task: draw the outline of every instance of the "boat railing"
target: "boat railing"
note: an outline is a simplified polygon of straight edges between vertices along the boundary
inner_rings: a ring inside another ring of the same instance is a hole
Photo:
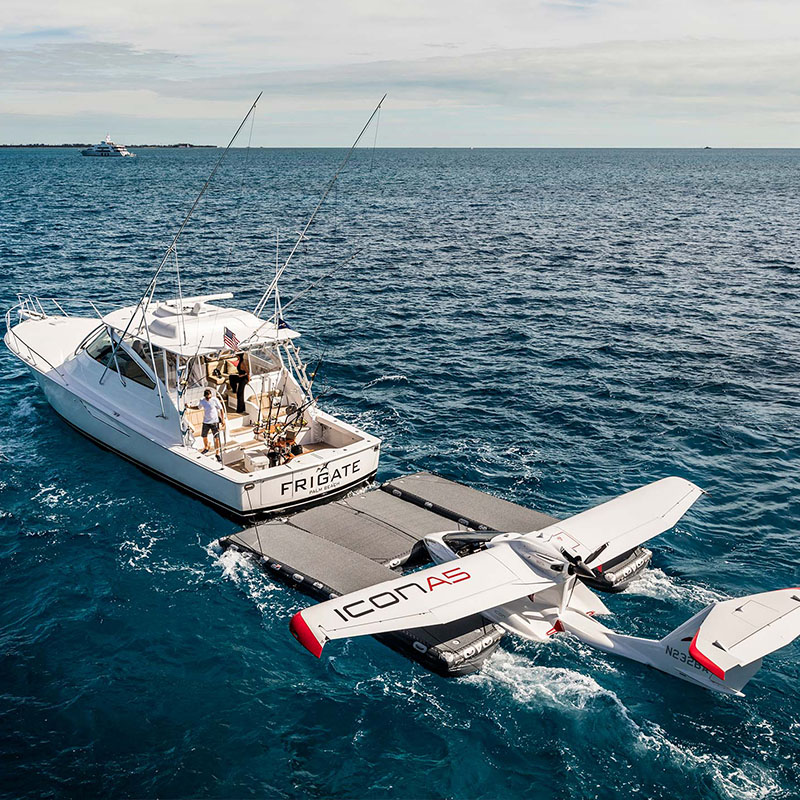
[[[103,317],[93,300],[86,298],[59,298],[45,297],[17,294],[18,303],[9,310],[17,310],[21,319],[29,317],[49,317],[47,310],[52,306],[59,315],[69,317],[74,315],[67,309],[73,304],[77,306],[90,307],[99,318]]]
[[[21,338],[13,328],[11,320],[12,312],[17,311],[20,319],[31,318],[43,318],[47,316],[37,298],[27,297],[19,298],[18,302],[7,310],[5,314],[5,324],[7,333],[6,340],[9,347],[21,358],[35,367],[38,359],[52,369],[63,379],[66,378],[61,371],[45,357]],[[21,348],[25,349],[24,353]]]

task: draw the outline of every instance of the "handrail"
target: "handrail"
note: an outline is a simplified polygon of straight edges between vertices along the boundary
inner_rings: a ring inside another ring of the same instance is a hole
[[[18,302],[9,308],[12,312],[16,307],[30,312],[47,316],[44,303],[49,303],[53,304],[60,314],[66,317],[72,316],[68,310],[66,310],[62,304],[72,303],[88,305],[101,320],[102,314],[93,300],[89,298],[63,297],[57,298],[32,295],[24,296],[17,294]]]
[[[47,316],[45,312],[36,309],[34,302],[38,302],[38,298],[23,298],[18,295],[19,301],[7,310],[5,316],[6,329],[9,336],[7,341],[10,347],[16,355],[34,367],[36,367],[36,357],[42,361],[54,371],[66,382],[66,377],[59,368],[21,338],[11,325],[11,313],[16,309],[21,310],[25,309],[30,312]],[[24,346],[28,353],[27,357],[21,353],[19,345]],[[16,346],[12,347],[12,341]]]

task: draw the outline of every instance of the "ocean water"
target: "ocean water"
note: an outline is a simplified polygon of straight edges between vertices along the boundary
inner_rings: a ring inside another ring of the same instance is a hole
[[[653,150],[366,150],[358,152],[285,277],[284,301],[308,289],[285,313],[312,360],[324,353],[325,406],[385,439],[379,480],[426,468],[557,516],[573,513],[666,474],[688,477],[709,491],[674,530],[654,541],[654,568],[627,593],[608,598],[613,626],[640,635],[662,636],[711,600],[798,584],[800,509],[800,151]],[[4,797],[793,798],[800,796],[800,645],[771,655],[741,699],[716,695],[558,636],[546,646],[509,639],[478,675],[449,681],[428,673],[370,639],[332,643],[318,662],[291,639],[287,621],[309,601],[272,581],[242,556],[218,551],[213,542],[236,527],[216,512],[91,444],[56,418],[20,363],[0,349],[0,791]],[[0,150],[0,298],[5,309],[19,293],[94,299],[103,310],[136,299],[217,155],[213,150],[141,150],[136,160],[83,159],[70,150]],[[184,293],[235,290],[237,303],[251,308],[274,270],[276,246],[284,258],[341,156],[338,150],[234,150],[178,247]],[[174,270],[161,288],[173,290]]]

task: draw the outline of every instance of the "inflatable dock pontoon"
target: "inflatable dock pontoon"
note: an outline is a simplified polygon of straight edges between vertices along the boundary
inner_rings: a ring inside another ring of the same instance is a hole
[[[444,531],[536,531],[558,521],[554,518],[425,471],[391,480],[375,490],[303,511],[284,520],[260,524],[219,540],[221,545],[253,555],[273,576],[316,599],[322,601],[390,580],[431,560],[422,541],[423,536]],[[504,637],[504,631],[478,613],[455,622],[377,635],[381,642],[443,676],[457,676],[476,671]],[[618,592],[647,567],[652,553],[644,548],[635,548],[583,580],[594,588]]]

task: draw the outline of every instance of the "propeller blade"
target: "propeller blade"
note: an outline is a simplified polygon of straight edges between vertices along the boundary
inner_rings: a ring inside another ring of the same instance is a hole
[[[606,542],[594,551],[584,559],[585,563],[590,563],[594,562],[597,557],[607,548],[609,543]]]

